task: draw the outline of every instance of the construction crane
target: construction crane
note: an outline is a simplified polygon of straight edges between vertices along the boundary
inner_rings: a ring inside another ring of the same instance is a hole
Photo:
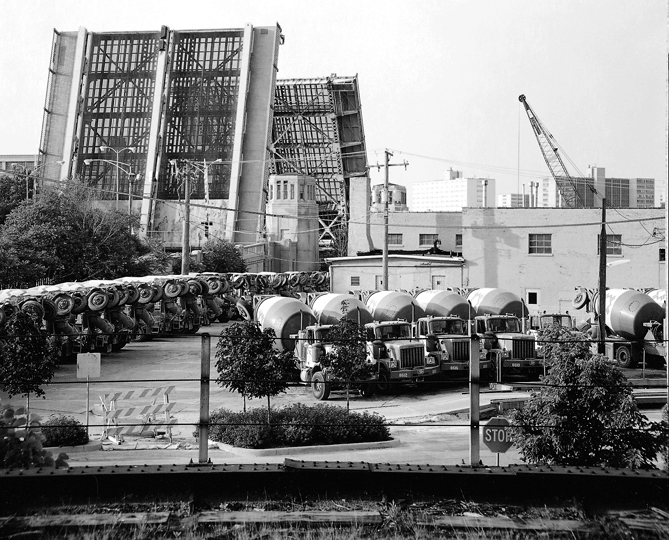
[[[546,163],[548,166],[555,181],[565,207],[572,208],[581,208],[585,207],[584,203],[577,189],[576,183],[567,170],[558,152],[558,145],[554,138],[551,134],[542,124],[527,101],[525,95],[520,95],[518,99],[523,104]]]

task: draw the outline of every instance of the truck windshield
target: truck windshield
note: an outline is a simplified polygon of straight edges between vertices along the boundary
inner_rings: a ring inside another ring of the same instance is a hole
[[[546,316],[541,316],[541,326],[542,328],[551,326],[556,325],[561,326],[567,328],[572,328],[572,322],[571,318],[567,315],[550,315]]]
[[[391,325],[387,325],[376,327],[376,338],[382,340],[405,339],[411,337],[410,326],[409,324],[395,324]]]
[[[330,328],[320,328],[315,330],[315,337],[317,342],[324,342],[328,340]]]
[[[434,334],[454,334],[463,335],[467,333],[465,323],[463,320],[457,319],[452,320],[435,320],[429,321],[429,333]]]
[[[491,318],[486,321],[487,323],[487,330],[494,333],[520,333],[521,331],[520,327],[519,320],[515,318]]]

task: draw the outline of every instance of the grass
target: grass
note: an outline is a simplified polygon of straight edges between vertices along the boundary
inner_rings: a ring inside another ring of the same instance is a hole
[[[28,538],[86,540],[127,540],[169,539],[208,540],[267,540],[291,538],[308,540],[391,539],[426,539],[444,538],[467,539],[558,539],[617,540],[666,538],[667,532],[660,529],[661,516],[656,513],[654,517],[658,523],[656,530],[651,527],[644,531],[628,527],[616,512],[591,515],[577,505],[555,508],[489,504],[451,499],[429,499],[413,501],[408,499],[372,501],[346,500],[291,501],[270,500],[258,501],[227,501],[214,508],[206,507],[198,508],[193,501],[166,503],[124,503],[52,508],[36,515],[115,514],[134,512],[169,512],[172,517],[167,524],[155,525],[141,522],[134,526],[116,524],[97,527],[50,527],[39,529],[20,529],[10,524],[0,528],[0,537],[22,539]],[[314,525],[275,523],[237,523],[206,525],[196,525],[194,518],[199,512],[212,511],[224,512],[249,512],[257,517],[272,511],[309,513],[319,511],[372,513],[377,515],[375,522],[368,525],[324,524]],[[489,518],[510,518],[516,523],[525,523],[532,520],[539,523],[557,520],[576,520],[585,525],[577,530],[558,531],[491,529],[484,526],[455,527],[435,527],[428,525],[431,520],[446,516],[463,516]],[[638,511],[635,516],[645,517],[654,516],[651,511]]]

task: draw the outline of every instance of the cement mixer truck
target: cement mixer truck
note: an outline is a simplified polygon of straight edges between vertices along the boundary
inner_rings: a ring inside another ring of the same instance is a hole
[[[634,368],[645,360],[646,364],[655,367],[661,367],[666,361],[666,348],[663,338],[663,324],[665,313],[663,306],[655,299],[648,294],[632,289],[607,289],[605,301],[605,322],[607,335],[605,337],[605,355],[622,368]],[[599,308],[598,293],[579,287],[572,304],[577,309],[591,310],[597,320],[599,316]],[[599,341],[599,328],[596,322],[586,329],[593,341]]]
[[[412,325],[426,314],[410,294],[397,291],[376,291],[369,293],[363,293],[363,299],[375,322],[365,324],[369,360],[376,362],[378,367],[377,389],[381,392],[389,392],[392,386],[399,383],[418,382],[435,375],[441,370],[436,355],[426,355],[424,343],[412,335]]]
[[[491,369],[495,372],[495,381],[502,382],[506,377],[521,375],[525,377],[535,377],[543,373],[543,361],[537,357],[535,338],[525,332],[524,321],[528,314],[527,309],[522,300],[512,292],[497,288],[482,288],[471,291],[467,299],[475,312],[474,331],[481,336],[480,358],[493,362]]]
[[[415,296],[416,300],[427,316],[416,319],[412,327],[413,335],[425,344],[427,356],[434,355],[438,360],[441,375],[445,378],[458,378],[467,377],[469,373],[469,350],[468,321],[472,316],[470,304],[458,293],[446,290],[426,290],[418,292]],[[492,366],[492,362],[484,358],[481,362],[480,368],[482,373],[489,371]]]
[[[344,319],[352,319],[362,326],[373,321],[372,316],[363,302],[357,298],[347,294],[325,293],[313,295],[309,300],[309,304],[316,319],[316,323],[308,325],[299,331],[296,337],[295,349],[296,360],[300,370],[300,381],[311,385],[314,397],[319,400],[326,400],[329,396],[331,391],[339,389],[329,381],[327,371],[322,369],[321,362],[322,357],[333,349],[334,345],[329,338],[329,331],[331,327]],[[374,383],[368,381],[357,386],[363,396],[370,396],[374,391]],[[367,362],[373,361],[368,355]]]

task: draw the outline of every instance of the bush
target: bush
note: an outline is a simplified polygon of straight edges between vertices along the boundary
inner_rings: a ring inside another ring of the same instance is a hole
[[[664,471],[669,473],[669,409],[666,404],[662,409],[662,423],[664,431],[664,437],[663,446],[661,450],[661,454],[664,460]]]
[[[7,405],[2,408],[0,415],[0,468],[18,468],[25,469],[33,467],[68,467],[66,460],[68,456],[61,452],[55,460],[51,453],[43,448],[45,437],[40,429],[39,418],[34,413],[28,426],[24,410],[20,408],[15,410],[11,405]]]
[[[73,446],[86,444],[90,441],[84,425],[74,418],[66,415],[52,415],[42,426],[42,432],[45,437],[44,446]]]
[[[247,412],[232,412],[221,408],[211,413],[209,437],[212,441],[220,442],[243,448],[269,448],[337,444],[359,442],[383,441],[390,439],[390,433],[384,417],[375,414],[350,412],[340,407],[321,404],[311,407],[300,404],[295,404],[279,410],[271,410],[271,425],[267,424],[267,408],[252,409]]]

